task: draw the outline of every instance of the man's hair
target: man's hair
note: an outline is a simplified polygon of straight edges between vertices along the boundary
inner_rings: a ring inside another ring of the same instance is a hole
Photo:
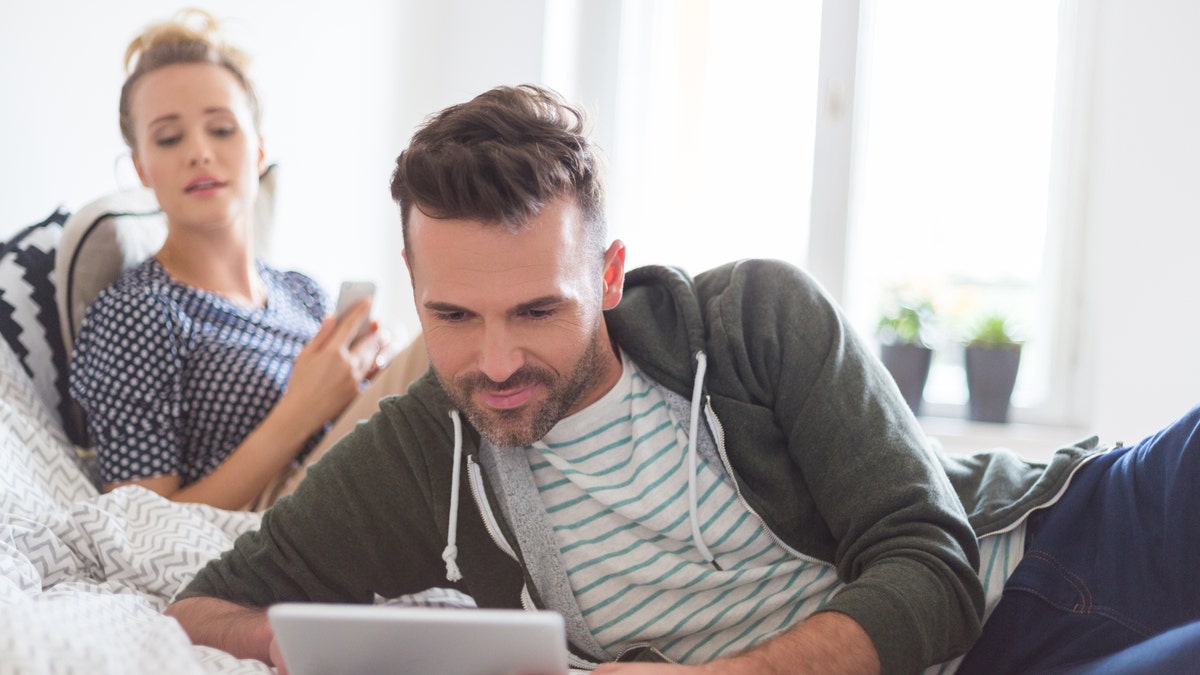
[[[392,197],[400,206],[404,244],[408,248],[408,222],[413,207],[432,218],[466,219],[503,225],[517,232],[549,202],[563,196],[573,196],[581,211],[588,245],[603,254],[606,235],[601,158],[585,134],[586,117],[581,109],[567,104],[558,93],[532,84],[513,87],[498,87],[429,117],[414,135],[408,148],[398,156],[391,184]]]

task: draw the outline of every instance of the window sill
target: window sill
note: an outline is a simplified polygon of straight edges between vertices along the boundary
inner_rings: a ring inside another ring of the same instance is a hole
[[[1007,448],[1027,459],[1034,461],[1047,461],[1057,448],[1071,444],[1090,435],[1087,431],[1077,427],[1019,423],[998,424],[972,421],[960,418],[921,416],[917,418],[927,435],[939,440],[945,452],[952,454],[967,454],[1000,447]]]

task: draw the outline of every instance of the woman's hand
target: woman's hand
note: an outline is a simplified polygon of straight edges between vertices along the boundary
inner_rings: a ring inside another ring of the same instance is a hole
[[[364,382],[379,371],[380,364],[379,357],[390,344],[390,338],[372,321],[368,333],[356,342],[352,342],[360,324],[367,319],[371,304],[370,298],[364,298],[339,320],[331,316],[324,319],[318,332],[305,346],[295,360],[284,397],[303,410],[312,419],[319,419],[322,423],[334,419],[358,394]]]

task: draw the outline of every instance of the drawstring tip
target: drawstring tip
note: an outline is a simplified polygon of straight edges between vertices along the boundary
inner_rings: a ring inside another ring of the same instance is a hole
[[[446,562],[446,577],[448,581],[456,582],[462,579],[462,575],[456,563],[457,549],[455,546],[447,546],[442,555],[443,560]]]
[[[711,559],[710,561],[709,559],[710,564],[714,567],[715,570],[720,571],[724,571],[722,567],[719,565],[715,559]]]

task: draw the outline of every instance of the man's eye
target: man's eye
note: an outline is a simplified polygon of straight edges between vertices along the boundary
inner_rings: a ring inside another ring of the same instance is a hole
[[[550,318],[554,314],[554,310],[550,309],[530,309],[525,313],[527,317],[534,320],[538,320]]]
[[[465,312],[458,311],[454,312],[438,312],[434,314],[437,320],[444,322],[452,323],[462,321],[465,317]]]

